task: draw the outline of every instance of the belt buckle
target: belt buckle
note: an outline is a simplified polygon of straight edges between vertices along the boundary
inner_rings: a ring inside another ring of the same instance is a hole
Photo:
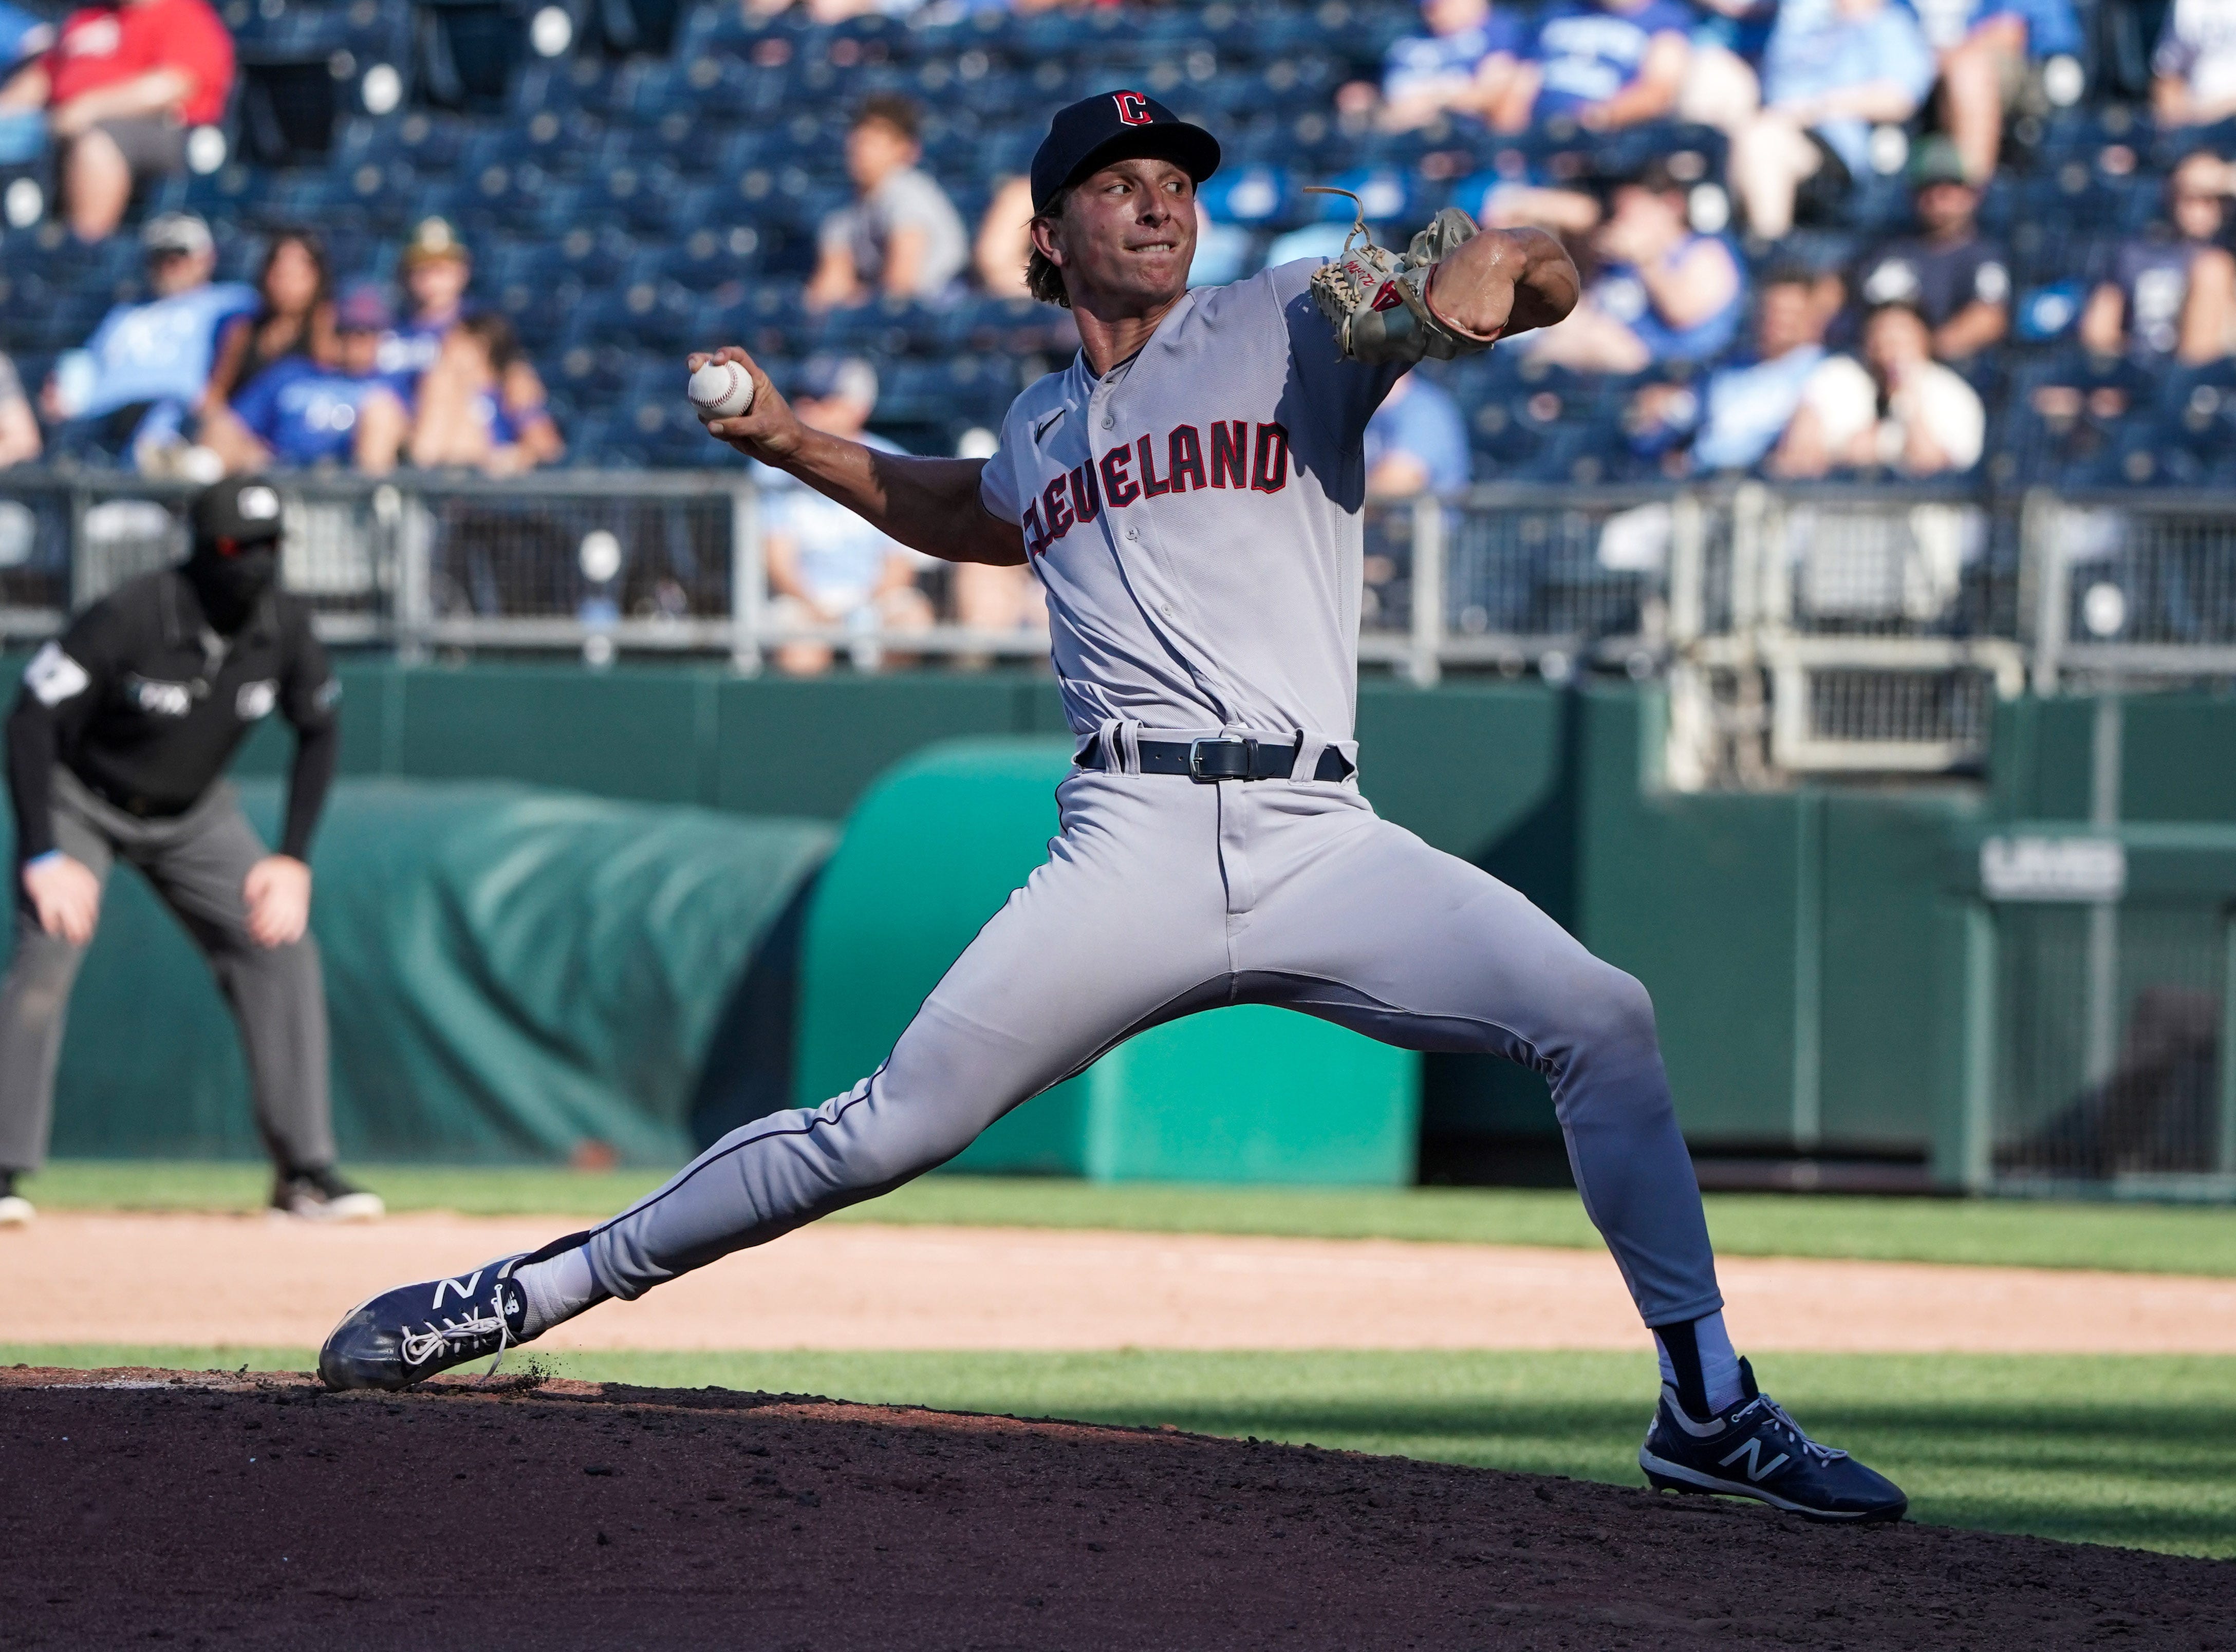
[[[1248,778],[1249,754],[1255,743],[1245,738],[1222,736],[1192,738],[1188,747],[1188,776],[1194,783],[1217,783],[1227,779]],[[1243,767],[1238,773],[1207,772],[1204,765],[1204,750],[1207,747],[1240,750],[1243,754]]]

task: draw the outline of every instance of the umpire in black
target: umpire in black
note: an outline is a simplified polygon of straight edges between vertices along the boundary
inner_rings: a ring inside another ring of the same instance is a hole
[[[183,564],[130,580],[87,610],[32,659],[6,729],[19,872],[16,950],[0,993],[0,1223],[30,1221],[33,1212],[14,1182],[43,1163],[69,992],[96,926],[105,877],[118,857],[137,866],[201,947],[236,1016],[246,1049],[259,1131],[275,1164],[274,1210],[317,1220],[371,1219],[383,1214],[381,1201],[338,1177],[330,1114],[327,1029],[319,954],[307,929],[312,875],[305,856],[338,762],[338,687],[304,603],[277,588],[282,515],[277,491],[260,477],[233,478],[212,485],[191,503],[192,554]],[[247,732],[276,709],[298,732],[280,850],[266,852],[221,774]]]

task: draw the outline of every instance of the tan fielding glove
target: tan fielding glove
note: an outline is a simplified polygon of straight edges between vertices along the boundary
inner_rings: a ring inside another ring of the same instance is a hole
[[[1310,285],[1316,305],[1332,326],[1341,354],[1370,365],[1446,359],[1488,350],[1496,340],[1464,334],[1437,316],[1428,303],[1427,291],[1435,266],[1479,231],[1469,213],[1457,207],[1443,208],[1400,256],[1376,245],[1363,216],[1363,206],[1351,191],[1308,186],[1305,192],[1342,194],[1352,199],[1360,212],[1338,257],[1313,273]]]

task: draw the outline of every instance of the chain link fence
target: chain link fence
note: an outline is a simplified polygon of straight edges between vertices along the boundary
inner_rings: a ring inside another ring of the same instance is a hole
[[[2035,574],[2033,673],[2037,691],[2053,693],[2062,682],[2162,684],[2236,677],[2236,526],[2223,496],[2139,493],[2035,500],[2030,564]]]
[[[2020,829],[1984,838],[1966,920],[1961,1183],[1972,1190],[2066,1196],[2225,1198],[2236,1196],[2236,1086],[2227,1058],[2235,1032],[2236,835],[2225,826],[2120,825],[2108,819],[2109,797],[2098,797],[2092,827]]]

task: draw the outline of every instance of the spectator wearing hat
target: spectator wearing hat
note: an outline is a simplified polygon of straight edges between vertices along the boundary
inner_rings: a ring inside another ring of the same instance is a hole
[[[1800,404],[1767,467],[1774,475],[1792,478],[1820,477],[1835,469],[1885,468],[1910,478],[1962,473],[1977,464],[1984,442],[1984,410],[1978,396],[1959,374],[1931,359],[1931,332],[1920,311],[1908,304],[1888,304],[1872,309],[1866,320],[1859,353],[1831,357],[1814,370],[1803,387]]]
[[[1892,0],[1781,0],[1779,17],[1763,52],[1761,110],[1733,133],[1727,171],[1753,234],[1776,241],[1792,228],[1798,197],[1805,185],[1813,199],[1832,202],[1845,197],[1853,179],[1867,170],[1871,129],[1875,124],[1907,122],[1934,84],[1938,69],[1932,50],[1910,9]]]
[[[8,778],[15,819],[16,949],[0,992],[0,1223],[28,1222],[35,1213],[16,1183],[43,1163],[69,993],[100,920],[105,880],[119,860],[135,866],[181,922],[209,965],[240,1026],[260,1132],[275,1168],[273,1208],[285,1214],[333,1221],[378,1216],[382,1202],[339,1177],[330,1115],[327,1029],[319,952],[307,930],[312,887],[308,849],[339,763],[338,688],[305,603],[279,589],[283,514],[279,493],[260,478],[238,478],[207,488],[189,508],[192,552],[186,562],[130,580],[80,613],[31,659],[7,727]],[[274,712],[293,726],[297,741],[278,850],[261,842],[222,774],[242,741]]]
[[[1856,288],[1864,306],[1902,302],[1917,307],[1933,331],[1933,354],[1941,361],[1963,362],[2004,338],[2009,328],[2011,280],[2003,249],[1980,234],[1976,222],[1980,190],[1967,179],[1965,165],[1950,140],[1937,137],[1920,144],[1913,173],[1917,213],[1923,233],[1891,242],[1864,260]]]
[[[1603,266],[1573,312],[1562,322],[1533,335],[1526,347],[1536,358],[1582,370],[1631,374],[1661,364],[1707,361],[1722,352],[1736,334],[1746,304],[1744,275],[1730,246],[1722,237],[1695,233],[1689,225],[1686,187],[1657,162],[1636,178],[1616,186],[1609,214],[1591,240]]]
[[[288,355],[264,370],[223,408],[213,408],[204,419],[203,439],[230,472],[349,464],[367,474],[385,474],[395,467],[410,429],[410,416],[392,379],[379,370],[380,347],[393,318],[378,292],[367,285],[344,295],[336,315],[337,359],[330,364],[306,355]]]
[[[186,443],[185,421],[205,396],[219,330],[232,318],[253,309],[257,294],[244,283],[212,283],[216,249],[207,225],[190,213],[157,216],[142,233],[152,299],[112,308],[83,347],[62,353],[42,392],[41,405],[59,452],[78,458],[130,452],[141,463],[159,469],[163,456]]]
[[[467,314],[464,298],[473,273],[470,252],[446,220],[432,216],[415,225],[400,258],[401,279],[410,307],[405,320],[389,330],[381,341],[379,370],[397,382],[399,392],[408,397],[416,391],[419,377],[437,362],[444,334]]]
[[[2099,356],[2127,355],[2155,365],[2174,359],[2197,365],[2229,354],[2232,325],[2236,325],[2236,260],[2221,243],[2228,196],[2236,191],[2236,167],[2200,150],[2180,161],[2166,180],[2167,222],[2113,247],[2092,272],[2092,292],[2079,324],[2081,343]]]
[[[812,309],[857,306],[880,296],[903,299],[930,300],[944,293],[969,264],[971,248],[966,227],[938,184],[917,167],[922,155],[917,108],[904,98],[878,95],[865,101],[845,140],[845,165],[858,193],[855,202],[827,217],[820,228],[819,264],[804,296]]]
[[[135,183],[184,171],[187,129],[223,119],[235,70],[232,36],[206,0],[115,0],[73,12],[63,20],[51,48],[0,88],[0,111],[44,108],[51,138],[61,152],[60,177],[67,222],[80,239],[105,239],[122,222]]]
[[[540,400],[524,408],[507,403],[505,395],[506,376],[523,360],[512,325],[501,314],[483,313],[469,316],[444,334],[440,355],[421,380],[413,409],[408,453],[412,464],[422,469],[470,468],[495,476],[516,475],[562,458],[565,446],[547,409]]]
[[[1531,45],[1500,100],[1496,122],[1502,130],[1518,132],[1546,120],[1564,116],[1588,130],[1609,130],[1669,117],[1677,108],[1690,65],[1690,36],[1695,16],[1680,0],[1555,0],[1537,22]]]
[[[764,539],[773,620],[785,629],[835,629],[853,633],[928,630],[934,620],[931,602],[915,582],[923,560],[845,508],[784,473],[757,466],[754,475],[765,495]],[[865,360],[825,357],[806,362],[792,403],[801,420],[811,427],[885,453],[901,449],[865,430],[878,394],[875,371]],[[835,653],[828,640],[800,639],[781,644],[775,653],[778,668],[792,674],[817,674],[830,668]],[[863,644],[853,650],[858,664],[874,665],[879,656],[872,645]]]

